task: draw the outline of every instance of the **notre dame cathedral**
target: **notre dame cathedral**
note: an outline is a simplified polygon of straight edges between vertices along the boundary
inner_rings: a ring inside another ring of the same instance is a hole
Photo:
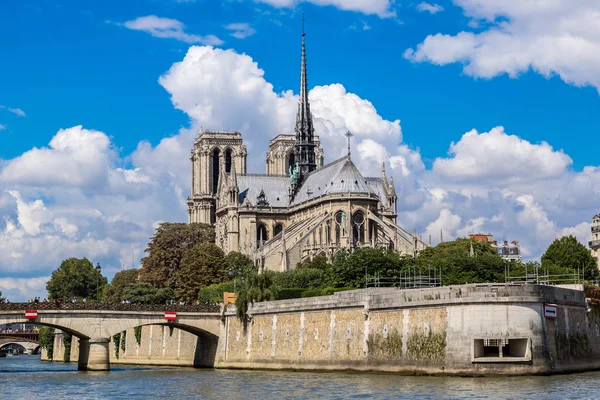
[[[364,177],[352,161],[350,152],[344,157],[326,164],[318,136],[315,135],[308,97],[305,43],[303,32],[300,95],[294,135],[280,134],[271,140],[266,158],[266,174],[249,174],[246,169],[247,150],[241,134],[203,130],[196,139],[192,151],[191,196],[187,199],[189,222],[208,223],[216,227],[216,244],[226,252],[238,251],[250,256],[260,268],[281,271],[295,268],[298,262],[320,255],[330,259],[341,250],[351,251],[360,247],[384,247],[406,254],[414,255],[427,246],[422,241],[396,224],[397,214],[397,196],[392,179],[387,180],[384,163],[381,177]]]

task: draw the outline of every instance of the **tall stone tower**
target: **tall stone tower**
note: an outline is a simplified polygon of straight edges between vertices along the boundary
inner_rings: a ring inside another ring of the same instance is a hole
[[[266,175],[289,175],[289,170],[295,166],[296,162],[296,156],[295,151],[296,141],[294,135],[285,135],[281,134],[270,140],[269,145],[269,150],[266,155]],[[320,145],[320,141],[318,136],[314,136],[314,147],[316,166],[318,169],[324,165],[324,152]]]
[[[237,173],[246,174],[246,168],[247,149],[243,143],[241,134],[237,132],[213,132],[203,129],[195,141],[190,160],[192,165],[191,176],[191,196],[187,198],[188,212],[188,222],[193,223],[200,223],[215,224],[216,198],[219,178],[221,171],[229,173],[234,169]]]

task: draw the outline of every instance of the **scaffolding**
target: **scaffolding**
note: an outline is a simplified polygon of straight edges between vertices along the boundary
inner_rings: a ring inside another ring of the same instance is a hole
[[[406,270],[400,272],[397,276],[391,277],[386,277],[382,278],[379,271],[370,276],[365,268],[365,287],[369,288],[376,287],[392,287],[405,289],[410,288],[421,288],[442,287],[442,278],[441,269],[428,267],[427,269],[412,267],[410,267]]]
[[[536,265],[532,270],[528,270],[527,264],[525,267],[525,275],[515,276],[511,275],[509,264],[505,264],[505,283],[518,284],[537,284],[553,286],[554,285],[579,285],[584,283],[583,270],[578,267],[574,269],[572,274],[549,274],[548,269],[542,269]]]

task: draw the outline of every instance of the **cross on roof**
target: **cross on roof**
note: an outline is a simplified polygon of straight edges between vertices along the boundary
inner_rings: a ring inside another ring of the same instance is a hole
[[[351,138],[353,135],[350,131],[346,131],[348,132],[344,135],[347,137],[348,145],[348,158],[350,158],[351,152],[351,144],[350,142]]]

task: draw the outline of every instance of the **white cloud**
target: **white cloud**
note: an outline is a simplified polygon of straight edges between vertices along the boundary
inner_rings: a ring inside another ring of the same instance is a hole
[[[0,109],[5,109],[14,114],[22,117],[26,116],[25,112],[22,109],[18,108],[13,108],[2,105],[0,105]]]
[[[2,291],[2,296],[6,298],[11,302],[28,300],[37,297],[43,298],[47,296],[46,289],[46,284],[50,277],[51,276],[41,276],[43,277],[21,278],[0,278],[0,291]]]
[[[563,174],[568,166],[572,164],[572,159],[561,151],[556,151],[547,143],[533,144],[514,135],[505,134],[503,127],[497,127],[487,132],[479,133],[475,130],[468,132],[456,143],[451,144],[449,152],[452,158],[439,158],[434,161],[433,170],[436,174],[446,179],[458,182],[469,181],[483,181],[493,185],[502,184],[509,182],[529,182],[535,180],[555,177]]]
[[[213,35],[209,35],[201,36],[184,32],[185,26],[182,22],[175,19],[158,17],[154,15],[140,17],[120,24],[118,24],[132,30],[138,30],[146,32],[155,37],[162,38],[169,38],[192,44],[196,43],[219,46],[225,42]]]
[[[240,39],[244,39],[255,34],[256,30],[249,25],[251,24],[245,23],[233,23],[225,26],[225,29],[233,31],[230,35],[236,38]]]
[[[600,26],[597,21],[600,16],[600,3],[594,0],[579,0],[576,6],[569,0],[535,1],[505,0],[453,0],[456,5],[462,7],[466,15],[472,19],[470,25],[485,27],[475,32],[462,31],[456,34],[441,34],[430,35],[414,49],[408,49],[404,56],[414,62],[428,62],[439,65],[444,65],[458,62],[464,64],[464,72],[475,77],[492,78],[504,73],[514,77],[531,69],[546,77],[557,75],[565,82],[580,86],[590,85],[600,89]]]
[[[342,10],[359,12],[368,15],[377,15],[382,18],[394,17],[396,14],[392,7],[394,3],[392,0],[254,0],[254,1],[267,4],[279,8],[294,8],[298,3],[306,2],[321,6],[332,6]]]
[[[425,2],[420,2],[416,7],[418,11],[424,12],[428,12],[432,14],[435,14],[444,10],[444,8],[443,7],[439,5],[434,3],[432,4]]]
[[[0,124],[0,131],[3,130],[7,129],[7,126],[2,124]]]

